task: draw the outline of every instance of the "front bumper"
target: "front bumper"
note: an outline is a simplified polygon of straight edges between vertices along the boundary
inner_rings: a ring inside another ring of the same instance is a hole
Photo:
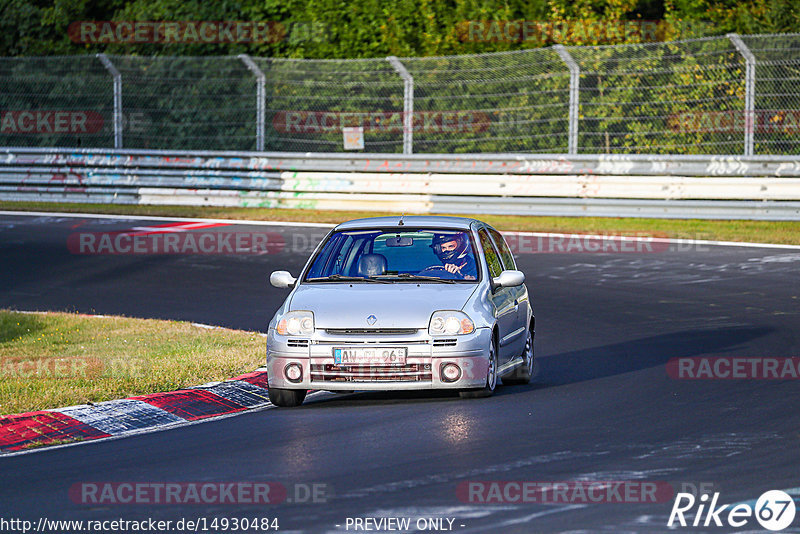
[[[467,335],[431,337],[426,329],[399,333],[333,333],[319,328],[311,337],[281,336],[271,329],[267,339],[267,363],[269,387],[288,389],[343,390],[406,390],[479,388],[485,385],[487,376],[491,329],[481,328]],[[333,354],[334,348],[369,347],[407,347],[406,363],[402,366],[335,366]],[[461,370],[460,378],[452,382],[444,380],[441,373],[442,365],[454,362]],[[290,381],[285,374],[286,366],[293,363],[302,368],[302,378],[298,381]]]

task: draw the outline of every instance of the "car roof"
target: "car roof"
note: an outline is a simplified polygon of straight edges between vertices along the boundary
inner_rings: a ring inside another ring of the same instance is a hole
[[[334,230],[344,230],[370,228],[400,227],[399,222],[402,218],[403,222],[403,226],[413,227],[436,228],[458,229],[469,230],[473,223],[485,224],[475,219],[462,217],[448,216],[435,216],[427,215],[421,216],[416,215],[412,216],[404,216],[376,217],[357,219],[341,223]]]

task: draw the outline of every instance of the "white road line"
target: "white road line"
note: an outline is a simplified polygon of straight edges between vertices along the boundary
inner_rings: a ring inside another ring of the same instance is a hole
[[[46,216],[51,217],[91,218],[108,219],[133,220],[171,221],[188,222],[220,223],[244,225],[283,226],[333,228],[337,224],[327,223],[295,222],[287,221],[267,221],[197,218],[174,217],[135,215],[122,215],[102,214],[80,213],[46,212],[8,211],[4,211],[0,210],[0,215]]]
[[[0,210],[0,215],[21,216],[38,216],[135,220],[175,221],[221,223],[236,225],[282,226],[299,227],[333,228],[337,224],[327,223],[294,222],[286,221],[268,221],[246,220],[199,218],[166,217],[158,216],[130,215],[119,215],[80,213],[9,211]],[[675,239],[667,238],[653,238],[634,235],[630,236],[618,235],[594,235],[574,233],[559,233],[525,232],[508,231],[503,233],[537,237],[563,237],[580,236],[581,238],[610,239],[640,240],[648,242],[663,243],[694,244],[737,247],[766,248],[800,250],[800,245],[727,241],[699,240],[680,238]]]
[[[729,241],[699,240],[687,238],[662,238],[643,236],[641,234],[628,236],[624,235],[610,234],[602,235],[571,233],[567,234],[559,233],[525,232],[507,231],[503,231],[502,234],[510,234],[524,236],[552,238],[553,237],[579,237],[583,239],[605,240],[610,241],[614,240],[653,243],[684,244],[692,244],[765,248],[794,249],[800,250],[800,245],[743,242]]]

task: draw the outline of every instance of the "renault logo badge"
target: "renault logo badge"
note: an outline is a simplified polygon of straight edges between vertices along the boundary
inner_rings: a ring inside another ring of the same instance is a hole
[[[378,318],[374,315],[369,315],[366,320],[369,325],[373,325],[376,323],[377,319]]]

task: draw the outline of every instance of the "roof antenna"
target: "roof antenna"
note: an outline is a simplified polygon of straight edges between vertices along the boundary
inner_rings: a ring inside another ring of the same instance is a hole
[[[404,224],[403,217],[404,219],[404,213],[402,213],[400,219],[398,223],[398,226],[403,226]]]

